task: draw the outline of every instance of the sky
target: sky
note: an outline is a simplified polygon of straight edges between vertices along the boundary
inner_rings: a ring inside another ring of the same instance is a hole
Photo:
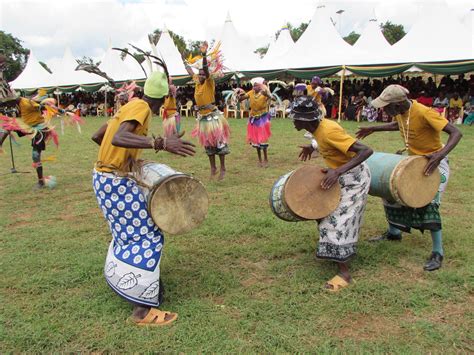
[[[474,0],[311,0],[172,0],[0,0],[0,29],[22,40],[23,46],[32,50],[38,60],[52,63],[62,57],[65,47],[69,46],[77,59],[86,56],[100,60],[109,45],[122,46],[131,43],[148,50],[147,34],[165,27],[182,36],[187,40],[211,40],[219,37],[228,13],[239,34],[256,48],[268,44],[278,29],[287,22],[297,25],[310,20],[318,5],[325,5],[340,33],[345,36],[352,31],[361,32],[368,20],[375,17],[379,22],[390,21],[404,26],[407,32],[425,7],[435,4],[447,6],[456,14],[460,21],[470,21],[471,17],[470,9],[474,7]],[[336,14],[337,10],[345,10],[341,15]]]

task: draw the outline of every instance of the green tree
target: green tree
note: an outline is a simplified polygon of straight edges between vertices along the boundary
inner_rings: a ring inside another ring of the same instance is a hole
[[[51,74],[52,74],[52,73],[51,69],[47,66],[47,64],[41,61],[39,61],[39,64],[47,71]]]
[[[6,69],[4,72],[4,77],[7,81],[11,81],[17,78],[25,67],[28,56],[29,56],[30,50],[23,47],[21,43],[22,41],[8,33],[0,30],[0,48],[3,52],[3,54],[6,58]]]
[[[343,38],[345,41],[351,45],[353,45],[359,38],[360,36],[361,35],[355,32],[353,30],[349,35]]]
[[[260,55],[260,58],[263,58],[266,54],[269,48],[269,45],[266,46],[258,48],[253,52],[256,53]]]
[[[297,27],[294,26],[290,23],[288,23],[288,28],[289,28],[292,39],[296,42],[301,36],[307,28],[310,22],[307,23],[303,22]]]
[[[400,25],[394,24],[389,21],[386,22],[381,24],[380,26],[383,33],[388,42],[392,45],[397,42],[404,37],[406,33],[404,29],[403,25]]]

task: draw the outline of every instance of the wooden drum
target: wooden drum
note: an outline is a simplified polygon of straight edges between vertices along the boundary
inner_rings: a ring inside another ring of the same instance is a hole
[[[339,184],[335,184],[330,190],[322,190],[321,183],[325,175],[318,166],[310,165],[306,165],[280,177],[275,183],[272,188],[269,199],[270,205],[273,212],[277,217],[283,220],[292,222],[321,219],[327,216],[336,209],[339,204],[340,198],[340,188]]]
[[[185,233],[200,225],[205,218],[208,210],[209,201],[207,193],[202,183],[198,180],[189,175],[177,171],[164,164],[159,164],[154,162],[146,161],[141,164],[136,179],[141,186],[148,203],[148,210],[153,220],[158,227],[165,232],[172,234],[180,234]]]
[[[381,197],[391,202],[396,202],[404,206],[415,208],[423,207],[430,203],[434,198],[438,190],[440,182],[440,174],[437,170],[429,176],[426,176],[423,171],[428,161],[424,156],[405,156],[394,154],[375,152],[367,161],[371,174],[371,181],[369,194],[373,196]]]

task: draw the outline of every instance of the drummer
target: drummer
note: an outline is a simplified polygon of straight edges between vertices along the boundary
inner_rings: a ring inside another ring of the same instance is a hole
[[[320,237],[316,257],[335,261],[338,265],[339,273],[325,284],[327,291],[336,292],[350,284],[352,280],[348,266],[349,259],[356,254],[356,248],[370,185],[370,173],[365,160],[373,153],[371,149],[346,133],[342,127],[333,121],[322,118],[322,113],[317,102],[310,96],[300,96],[295,99],[290,114],[297,131],[306,130],[312,134],[317,142],[319,151],[328,168],[322,170],[326,175],[321,184],[322,189],[328,189],[338,182],[341,187],[341,200],[336,210],[326,217],[318,221],[318,226]],[[304,161],[309,160],[315,149],[310,143],[309,145],[301,146],[300,159]]]
[[[107,255],[104,272],[108,284],[117,294],[133,304],[133,320],[139,325],[164,325],[173,322],[177,317],[176,313],[160,311],[157,307],[163,302],[163,287],[160,277],[160,262],[164,239],[163,234],[150,217],[144,195],[135,181],[125,177],[132,169],[133,163],[139,156],[142,149],[154,149],[156,153],[161,150],[183,156],[192,156],[195,152],[193,144],[181,139],[182,135],[175,134],[162,138],[147,137],[152,114],[157,114],[169,91],[168,80],[164,73],[154,71],[145,82],[143,99],[135,99],[120,108],[113,118],[101,127],[92,138],[100,147],[98,157],[93,174],[93,187],[100,207],[112,233],[112,238]]]
[[[361,127],[356,134],[357,138],[363,138],[375,132],[386,131],[400,131],[405,146],[402,151],[407,150],[409,155],[419,155],[427,157],[427,164],[424,171],[425,175],[430,175],[438,169],[441,176],[441,182],[435,199],[425,207],[415,209],[383,201],[388,226],[388,230],[381,235],[371,239],[371,241],[379,241],[383,240],[400,241],[402,237],[402,231],[410,232],[411,227],[422,231],[430,229],[432,240],[432,252],[424,266],[424,270],[431,271],[439,269],[442,265],[444,254],[442,243],[442,229],[439,208],[442,194],[446,187],[449,176],[448,154],[458,143],[462,136],[461,132],[436,111],[413,100],[409,100],[407,96],[410,91],[399,85],[389,85],[371,104],[376,108],[383,108],[388,115],[394,118],[393,122],[385,125],[366,127]],[[443,146],[441,139],[441,130],[449,134],[447,143]]]

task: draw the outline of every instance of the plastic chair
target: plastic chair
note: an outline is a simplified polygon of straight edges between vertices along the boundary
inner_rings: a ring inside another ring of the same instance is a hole
[[[232,117],[231,116],[232,113],[235,119],[237,116],[237,110],[235,106],[226,105],[227,117],[228,118]]]
[[[185,106],[181,106],[180,111],[180,115],[181,115],[184,116],[189,116],[190,114],[193,103],[191,100],[188,100]],[[183,111],[185,114],[183,115]]]

